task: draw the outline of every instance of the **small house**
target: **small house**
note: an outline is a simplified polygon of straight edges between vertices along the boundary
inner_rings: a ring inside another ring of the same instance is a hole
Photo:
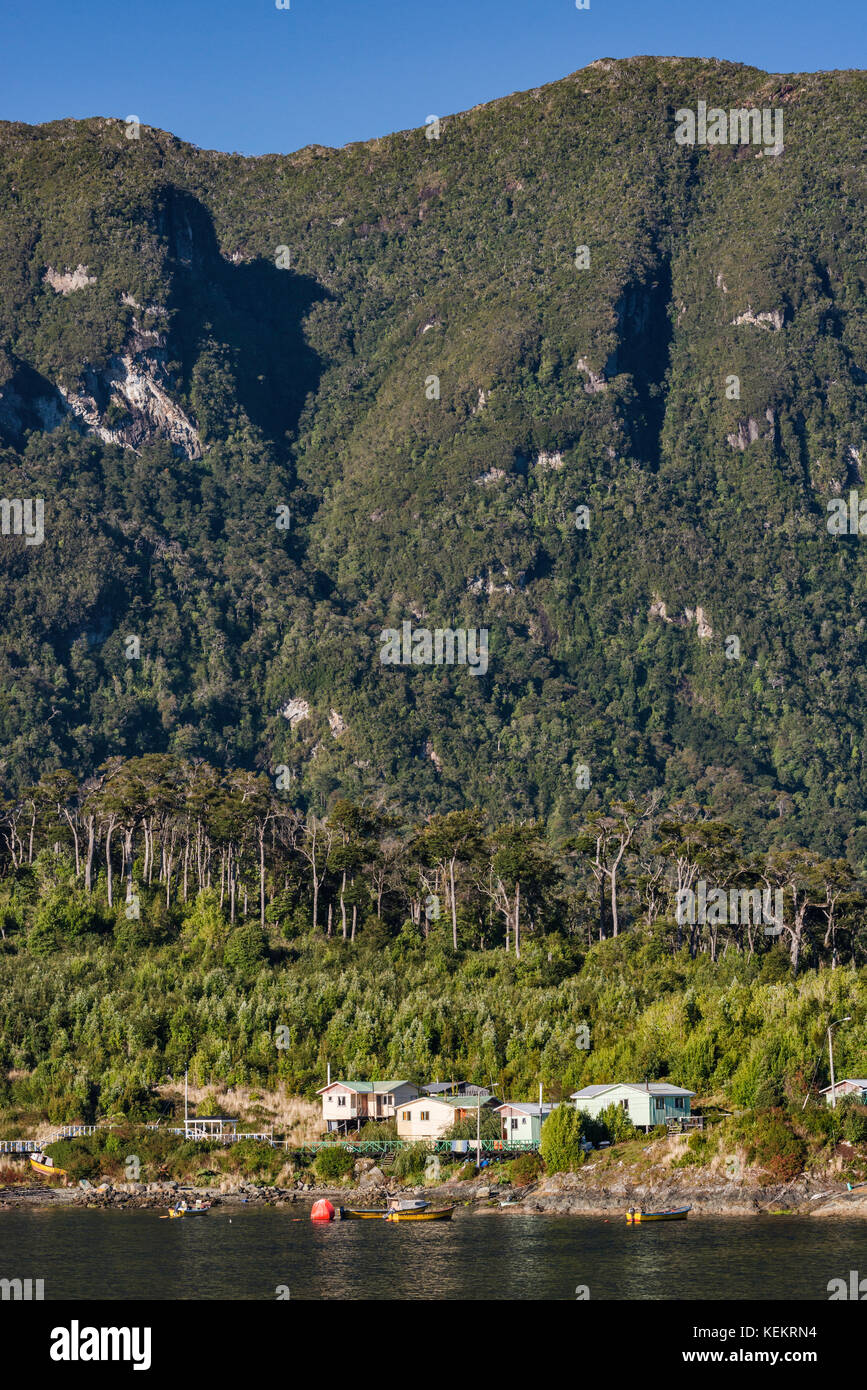
[[[634,1126],[648,1131],[658,1126],[689,1119],[692,1096],[696,1093],[668,1083],[645,1083],[608,1083],[589,1085],[570,1095],[577,1109],[584,1111],[594,1118],[613,1104],[622,1108]]]
[[[557,1103],[521,1102],[506,1102],[494,1108],[501,1117],[503,1142],[513,1144],[540,1143],[542,1125]]]
[[[417,1096],[419,1090],[414,1084],[404,1080],[366,1081],[335,1080],[316,1092],[322,1097],[323,1119],[328,1132],[360,1127],[369,1120],[393,1119],[398,1105]]]
[[[844,1078],[836,1082],[834,1087],[825,1087],[820,1093],[826,1096],[826,1104],[834,1106],[835,1100],[839,1100],[845,1096],[852,1096],[861,1104],[867,1104],[867,1079],[860,1079]]]
[[[397,1112],[397,1130],[399,1139],[410,1141],[439,1140],[455,1123],[469,1119],[476,1120],[478,1109],[488,1103],[489,1096],[430,1096],[424,1095],[399,1106]]]

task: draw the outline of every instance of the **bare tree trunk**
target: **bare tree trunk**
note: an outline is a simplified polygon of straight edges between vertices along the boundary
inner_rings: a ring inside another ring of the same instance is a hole
[[[87,854],[85,868],[85,889],[89,894],[92,890],[92,884],[93,864],[95,848],[95,817],[91,815],[87,821],[87,831],[88,835]]]
[[[113,888],[111,854],[111,841],[114,825],[109,823],[106,833],[106,852],[107,874],[107,895],[109,908],[113,905],[113,899],[112,892]]]
[[[516,958],[520,960],[520,882],[516,882],[515,897],[515,950]]]
[[[455,868],[455,860],[454,857],[449,861],[449,876],[451,907],[453,938],[453,948],[456,953],[458,947],[456,903],[455,878],[454,866]]]
[[[74,843],[75,865],[75,875],[77,880],[80,874],[80,863],[79,840],[78,834],[73,820],[67,808],[63,808],[65,816],[72,832]]]
[[[265,829],[264,825],[260,827],[259,836],[259,847],[260,853],[259,857],[260,903],[260,926],[264,932],[265,926],[265,848],[264,844],[265,836]]]

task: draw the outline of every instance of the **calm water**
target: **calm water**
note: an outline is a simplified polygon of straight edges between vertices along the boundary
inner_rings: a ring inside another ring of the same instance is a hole
[[[152,1211],[8,1210],[0,1212],[0,1277],[44,1278],[46,1299],[275,1299],[278,1285],[288,1286],[292,1299],[572,1300],[578,1285],[589,1285],[591,1299],[827,1300],[827,1281],[858,1269],[867,1276],[867,1222],[786,1218],[689,1219],[685,1222],[635,1228],[618,1219],[458,1214],[449,1225],[354,1222],[312,1225],[305,1207],[301,1216],[289,1209],[222,1209],[190,1221],[162,1221]]]

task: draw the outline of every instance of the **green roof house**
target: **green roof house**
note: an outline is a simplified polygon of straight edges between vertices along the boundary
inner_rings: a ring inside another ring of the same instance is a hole
[[[660,1125],[673,1123],[690,1117],[691,1099],[695,1093],[668,1083],[606,1083],[590,1085],[570,1095],[576,1107],[595,1118],[603,1110],[614,1104],[621,1107],[634,1125],[647,1131]]]
[[[364,1081],[334,1080],[316,1093],[322,1097],[323,1119],[328,1132],[358,1128],[369,1120],[394,1118],[398,1104],[418,1096],[418,1089],[414,1084],[404,1080]]]

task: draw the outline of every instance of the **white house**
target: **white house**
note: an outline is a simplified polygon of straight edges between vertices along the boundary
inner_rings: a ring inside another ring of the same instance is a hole
[[[508,1143],[517,1144],[540,1142],[542,1124],[555,1107],[556,1103],[522,1102],[506,1102],[494,1108],[501,1117],[503,1141]]]
[[[490,1098],[486,1096],[431,1096],[425,1095],[399,1105],[397,1112],[397,1137],[402,1140],[417,1141],[439,1139],[458,1121],[476,1118],[478,1108],[486,1105]]]
[[[635,1126],[647,1130],[671,1122],[688,1118],[694,1092],[666,1083],[601,1083],[587,1086],[571,1095],[577,1109],[583,1110],[594,1118],[612,1104],[620,1106]]]
[[[417,1096],[419,1090],[414,1084],[404,1080],[366,1081],[335,1080],[316,1092],[322,1097],[323,1119],[327,1131],[345,1130],[349,1128],[358,1128],[369,1120],[393,1119],[398,1105]]]
[[[860,1104],[867,1104],[867,1079],[860,1079],[844,1078],[836,1082],[834,1087],[825,1087],[820,1093],[825,1095],[827,1104],[833,1106],[835,1101],[847,1096],[853,1096]]]

